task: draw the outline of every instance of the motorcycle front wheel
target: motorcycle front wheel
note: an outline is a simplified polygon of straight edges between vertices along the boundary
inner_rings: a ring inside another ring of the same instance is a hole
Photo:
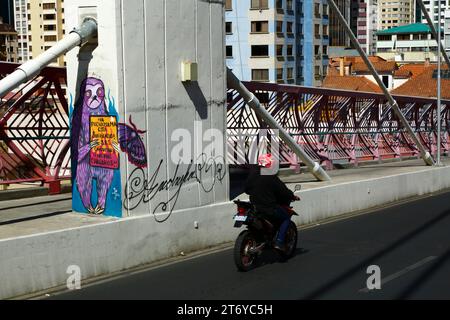
[[[297,248],[298,236],[298,231],[297,227],[295,223],[291,221],[287,232],[286,235],[285,241],[286,251],[287,252],[283,253],[283,258],[288,259],[294,256],[295,252]]]
[[[255,267],[257,258],[257,254],[251,254],[250,250],[255,248],[257,246],[257,242],[254,235],[249,230],[245,230],[240,234],[235,243],[234,252],[234,257],[235,263],[239,271],[245,272],[249,271]]]

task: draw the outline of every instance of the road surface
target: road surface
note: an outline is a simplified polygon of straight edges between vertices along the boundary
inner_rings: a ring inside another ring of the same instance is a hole
[[[264,264],[249,273],[239,273],[234,265],[231,249],[154,269],[124,275],[114,279],[87,286],[77,291],[66,292],[50,297],[54,299],[140,299],[163,300],[219,300],[338,299],[450,299],[450,193],[447,192],[375,211],[365,214],[300,231],[297,254],[286,263],[279,262],[276,254],[269,252],[264,256]],[[380,267],[381,290],[367,290],[368,270],[370,266]]]

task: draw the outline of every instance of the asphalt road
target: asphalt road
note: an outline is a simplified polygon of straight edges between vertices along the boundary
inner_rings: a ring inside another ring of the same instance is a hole
[[[162,300],[219,300],[338,299],[450,299],[450,192],[430,197],[304,230],[300,231],[297,255],[285,263],[279,262],[276,254],[269,252],[264,256],[264,263],[258,268],[248,273],[239,273],[234,265],[231,249],[162,267],[87,286],[81,290],[63,293],[51,298],[56,299],[139,299]],[[373,265],[380,266],[382,285],[381,290],[367,291],[368,267]]]

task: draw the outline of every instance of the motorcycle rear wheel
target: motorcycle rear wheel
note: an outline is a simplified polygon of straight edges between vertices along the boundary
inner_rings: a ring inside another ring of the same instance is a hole
[[[245,230],[240,234],[235,243],[234,252],[234,257],[235,263],[238,269],[243,272],[247,272],[253,269],[256,265],[257,255],[255,254],[250,254],[249,251],[257,246],[257,242],[255,236],[249,230]]]

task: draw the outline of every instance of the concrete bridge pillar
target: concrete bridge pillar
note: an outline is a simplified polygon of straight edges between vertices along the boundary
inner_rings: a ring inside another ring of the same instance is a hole
[[[98,41],[71,51],[67,56],[68,92],[71,107],[72,143],[73,210],[81,213],[122,217],[152,214],[158,222],[165,222],[179,210],[194,210],[198,207],[228,201],[228,173],[225,161],[226,99],[226,80],[224,51],[224,7],[221,1],[185,0],[66,0],[66,31],[79,25],[86,16],[94,17],[98,23]]]

